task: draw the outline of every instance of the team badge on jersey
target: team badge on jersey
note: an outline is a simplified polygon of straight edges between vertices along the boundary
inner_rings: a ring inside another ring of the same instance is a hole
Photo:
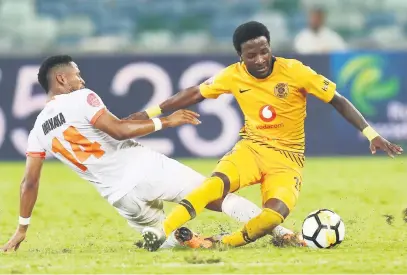
[[[98,98],[94,93],[90,93],[87,97],[87,100],[88,104],[94,107],[99,107],[101,103],[100,102]]]
[[[287,97],[289,92],[289,88],[287,83],[279,83],[275,86],[274,90],[274,94],[279,98],[285,98]]]

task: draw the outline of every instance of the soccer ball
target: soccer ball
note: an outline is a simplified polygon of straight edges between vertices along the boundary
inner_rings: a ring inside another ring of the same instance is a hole
[[[344,240],[345,232],[345,226],[342,220],[339,215],[332,211],[327,209],[321,209],[310,213],[305,219],[302,226],[302,236],[308,247],[315,248],[331,248],[340,244]]]

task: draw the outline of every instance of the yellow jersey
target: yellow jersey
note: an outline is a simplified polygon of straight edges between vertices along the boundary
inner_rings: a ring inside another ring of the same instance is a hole
[[[273,57],[272,73],[266,79],[259,79],[251,76],[243,62],[233,64],[224,69],[216,75],[200,85],[200,92],[204,98],[216,98],[222,94],[233,94],[237,101],[244,115],[245,124],[239,133],[243,138],[267,147],[298,153],[304,153],[305,143],[304,123],[306,116],[306,95],[311,94],[327,103],[331,101],[336,91],[336,84],[314,71],[297,60],[278,57]]]

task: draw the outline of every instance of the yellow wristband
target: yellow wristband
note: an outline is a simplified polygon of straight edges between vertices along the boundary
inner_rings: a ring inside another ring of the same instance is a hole
[[[371,126],[367,126],[362,132],[365,137],[370,141],[371,141],[376,137],[380,135],[371,127]]]
[[[146,109],[145,111],[149,117],[150,118],[152,118],[156,116],[161,114],[162,112],[161,107],[160,109],[159,105],[157,105]]]

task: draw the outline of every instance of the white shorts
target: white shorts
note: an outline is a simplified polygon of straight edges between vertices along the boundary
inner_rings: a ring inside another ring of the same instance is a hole
[[[130,226],[140,232],[146,226],[153,227],[160,226],[165,216],[163,208],[163,201],[178,202],[204,182],[205,177],[192,169],[164,155],[145,147],[141,146],[130,150],[134,150],[134,159],[129,162],[134,164],[134,166],[130,165],[122,179],[136,182],[135,186],[132,190],[119,200],[113,203],[120,215],[127,219]]]

